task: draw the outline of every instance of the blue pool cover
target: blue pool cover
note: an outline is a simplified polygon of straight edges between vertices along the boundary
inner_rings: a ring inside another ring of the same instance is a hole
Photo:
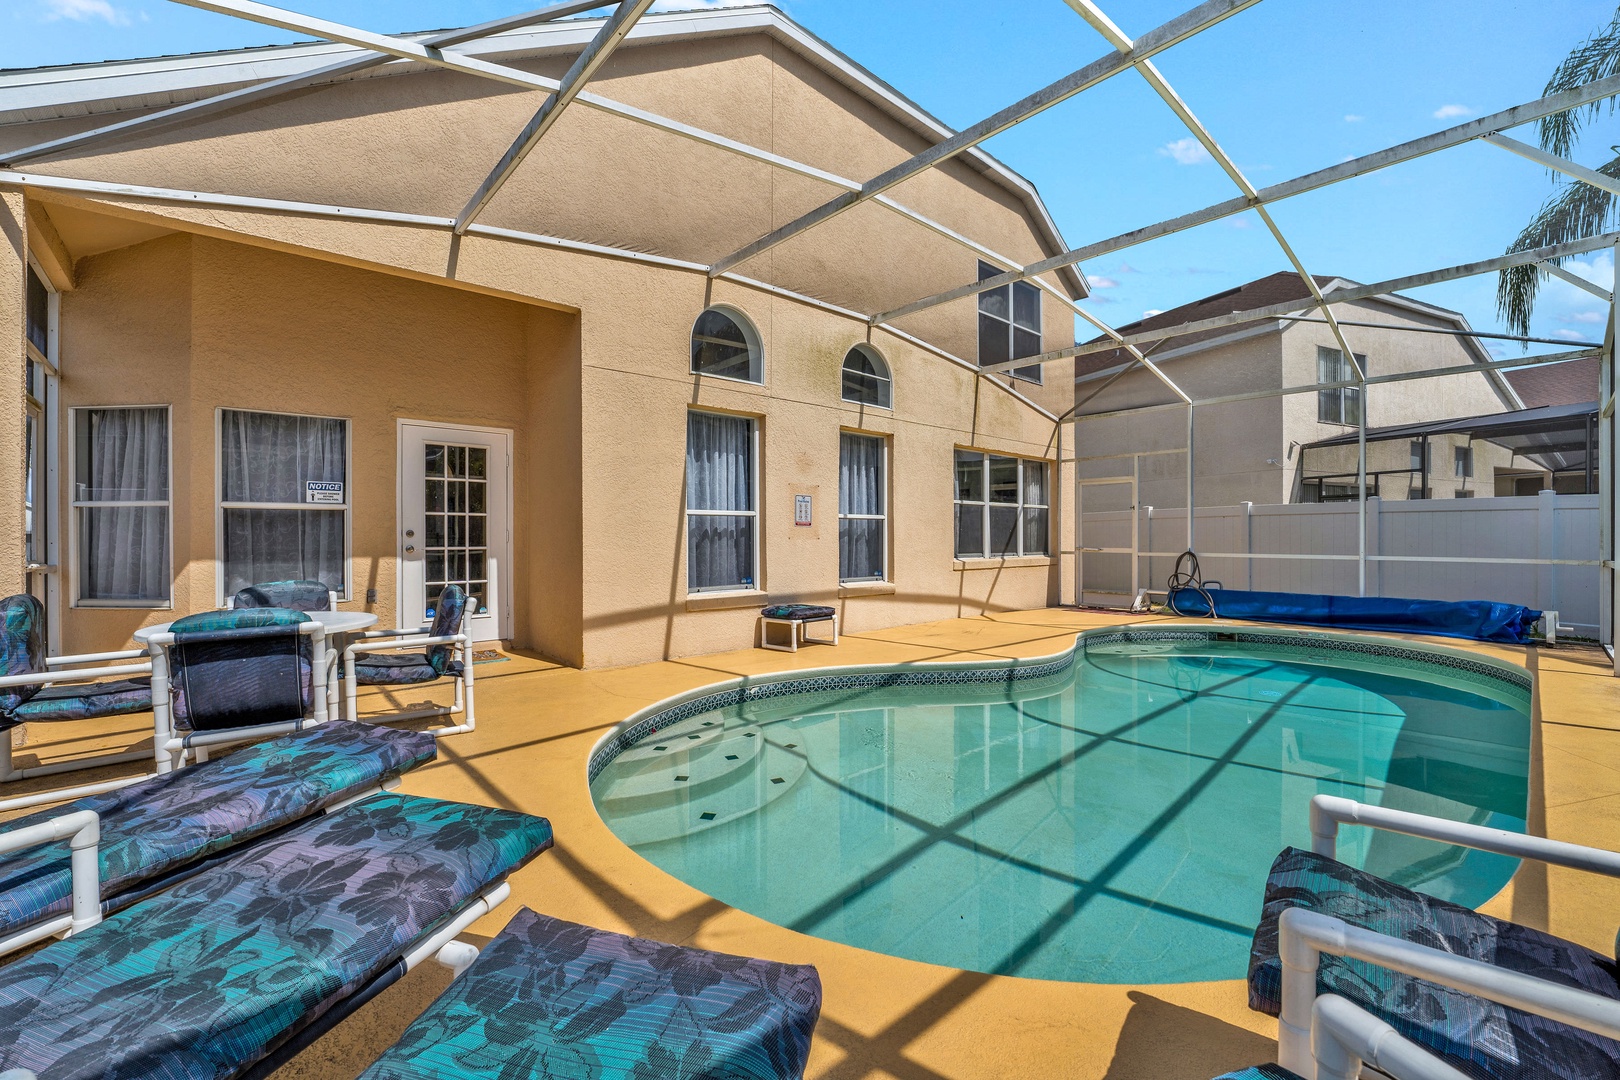
[[[1398,598],[1358,597],[1233,590],[1183,588],[1170,594],[1171,609],[1183,616],[1202,617],[1211,615],[1212,602],[1215,616],[1226,618],[1436,635],[1512,644],[1525,644],[1543,612],[1517,605],[1485,601],[1454,602]]]

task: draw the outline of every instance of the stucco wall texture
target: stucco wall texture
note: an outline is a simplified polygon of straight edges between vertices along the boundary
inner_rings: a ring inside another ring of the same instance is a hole
[[[705,275],[573,251],[404,225],[33,191],[37,209],[74,219],[64,238],[94,237],[97,222],[160,225],[167,235],[77,259],[75,287],[62,295],[62,407],[94,405],[169,404],[173,409],[174,610],[68,607],[62,648],[75,652],[121,647],[137,627],[216,605],[216,410],[235,407],[351,418],[352,592],[347,603],[396,622],[398,419],[511,429],[514,433],[512,643],[591,668],[747,646],[763,603],[803,599],[837,604],[851,631],[1058,601],[1058,558],[958,562],[953,557],[953,451],[958,445],[1054,461],[1058,428],[1050,414],[963,365],[824,309]],[[56,164],[51,172],[138,183],[452,215],[541,98],[443,72],[429,72],[345,84]],[[643,127],[574,109],[490,208],[487,223],[694,259],[718,256],[825,199],[831,190]],[[592,89],[848,175],[869,176],[923,148],[922,138],[767,37],[746,36],[624,51]],[[879,310],[974,278],[976,255],[879,207],[865,207],[743,266],[742,272],[863,311]],[[694,406],[755,416],[760,433],[760,592],[731,598],[687,597],[684,528],[685,415]],[[890,446],[890,583],[840,589],[837,546],[838,434],[842,429],[884,435]],[[897,189],[900,200],[1006,254],[1029,262],[1045,253],[1027,209],[1009,191],[963,164],[951,163]],[[713,302],[744,311],[764,344],[766,381],[759,387],[689,373],[692,320]],[[864,408],[841,401],[839,369],[849,347],[865,340],[885,356],[894,377],[894,409]],[[976,304],[970,299],[916,315],[902,328],[967,359],[976,353]],[[1044,310],[1047,349],[1072,343],[1072,318],[1048,297]],[[1017,387],[1066,408],[1071,377],[1049,370],[1045,388]],[[0,129],[0,141],[36,140],[90,121]],[[814,526],[793,525],[793,495],[814,496]],[[1064,504],[1053,476],[1054,552]],[[559,75],[565,58],[530,65]]]

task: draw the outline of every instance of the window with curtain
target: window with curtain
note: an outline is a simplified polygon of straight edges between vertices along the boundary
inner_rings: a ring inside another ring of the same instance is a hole
[[[299,579],[321,581],[334,591],[347,595],[346,541],[350,503],[347,479],[348,420],[232,410],[220,410],[220,488],[221,530],[219,552],[223,596],[258,582]]]
[[[710,308],[702,313],[695,322],[692,334],[690,372],[756,383],[763,383],[763,353],[757,334],[740,312],[725,308]]]
[[[1049,516],[1047,464],[1039,461],[958,449],[955,453],[955,549],[957,558],[978,558],[1049,554]]]
[[[847,354],[842,367],[842,400],[888,408],[892,408],[892,382],[887,364],[877,352],[869,346],[863,344],[852,347]]]
[[[1318,391],[1318,413],[1320,422],[1347,425],[1361,424],[1361,390],[1356,387],[1340,387]],[[1317,350],[1318,364],[1318,381],[1324,383],[1352,381],[1356,376],[1340,350],[1319,346]],[[1355,354],[1356,361],[1360,364],[1363,374],[1367,373],[1367,357],[1362,354]]]
[[[978,359],[981,366],[1038,355],[1042,350],[1040,289],[1029,282],[1017,281],[981,292],[979,296],[979,328]],[[1038,383],[1042,382],[1042,370],[1039,364],[1013,369],[1007,373],[1015,378]],[[980,281],[1005,273],[1001,269],[981,261],[978,265]]]
[[[692,411],[688,415],[686,498],[687,520],[688,591],[694,592],[756,588],[757,539],[755,492],[755,422],[747,417]]]
[[[839,540],[840,580],[844,582],[886,581],[887,530],[886,497],[886,441],[882,438],[845,432],[840,438],[839,501]]]
[[[169,420],[168,407],[84,408],[73,410],[74,465],[73,506],[77,539],[77,594],[80,602],[97,606],[166,604],[171,596]]]

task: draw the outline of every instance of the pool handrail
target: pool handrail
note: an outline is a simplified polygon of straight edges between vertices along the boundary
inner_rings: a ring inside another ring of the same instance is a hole
[[[1279,1018],[1278,1063],[1308,1079],[1337,1080],[1334,1074],[1318,1074],[1313,1061],[1311,1026],[1318,995],[1317,972],[1322,954],[1357,959],[1614,1039],[1620,1039],[1620,1001],[1358,927],[1309,909],[1290,907],[1279,918],[1278,952],[1282,967],[1281,1012]],[[1365,804],[1335,796],[1317,795],[1311,800],[1310,819],[1314,853],[1335,859],[1338,824],[1354,824],[1620,878],[1620,853]]]

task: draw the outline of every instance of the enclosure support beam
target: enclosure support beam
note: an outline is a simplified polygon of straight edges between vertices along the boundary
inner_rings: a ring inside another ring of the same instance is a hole
[[[1186,550],[1195,551],[1195,405],[1190,401],[1186,404],[1187,416],[1186,434],[1187,448],[1187,474],[1186,483],[1187,527]]]
[[[1620,194],[1620,181],[1542,150],[1536,147],[1500,134],[1483,136],[1483,141],[1542,165],[1549,169],[1613,194]]]
[[[1359,383],[1358,441],[1358,596],[1366,597],[1368,544],[1367,529],[1367,419],[1369,406],[1366,380],[1364,373]],[[1303,449],[1300,455],[1303,461]]]
[[[457,235],[462,235],[560,117],[564,111],[628,35],[642,15],[651,7],[654,0],[622,0],[616,9],[566,72],[558,88],[544,103],[520,133],[515,141],[472,197],[456,221],[454,229]]]
[[[1600,362],[1600,401],[1609,414],[1600,419],[1600,501],[1603,532],[1600,549],[1607,575],[1608,625],[1608,642],[1611,648],[1614,674],[1620,678],[1620,634],[1615,631],[1620,625],[1620,567],[1616,566],[1620,542],[1620,496],[1616,483],[1617,439],[1617,423],[1620,419],[1610,406],[1617,384],[1616,352],[1620,350],[1620,306],[1611,300],[1608,328],[1605,345]],[[1613,250],[1614,257],[1620,257],[1620,243]]]
[[[1539,261],[1536,265],[1548,274],[1555,276],[1599,298],[1607,304],[1613,301],[1613,293],[1590,281],[1577,275],[1555,263],[1547,261]]]

